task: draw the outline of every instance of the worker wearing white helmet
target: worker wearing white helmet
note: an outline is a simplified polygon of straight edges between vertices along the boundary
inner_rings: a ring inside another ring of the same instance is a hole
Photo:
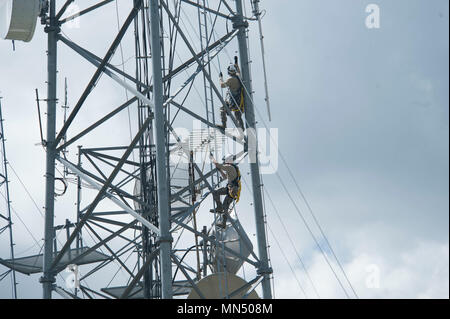
[[[222,71],[219,76],[220,84],[222,88],[228,88],[226,102],[229,109],[234,112],[234,114],[238,123],[238,128],[244,130],[244,125],[242,119],[242,115],[244,112],[244,93],[243,86],[240,79],[240,69],[238,65],[238,59],[235,55],[235,63],[230,65],[227,70],[230,77],[224,82],[223,77]],[[221,119],[222,123],[221,128],[226,129],[227,115],[226,109],[223,105],[221,108]]]
[[[234,163],[235,157],[233,154],[224,158],[224,163],[220,164],[215,160],[212,154],[209,155],[211,159],[222,176],[223,178],[227,180],[227,186],[218,189],[213,191],[213,198],[216,204],[216,210],[212,209],[211,212],[215,212],[221,214],[221,219],[217,225],[222,228],[226,227],[227,216],[230,205],[234,201],[238,202],[240,197],[241,187],[241,178],[240,171],[237,164]],[[223,202],[222,203],[219,197],[225,195]]]

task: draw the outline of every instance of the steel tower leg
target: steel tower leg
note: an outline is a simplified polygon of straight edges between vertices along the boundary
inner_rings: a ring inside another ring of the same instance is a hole
[[[55,143],[56,129],[56,107],[57,93],[56,89],[57,63],[57,36],[59,29],[55,16],[55,5],[56,0],[50,0],[50,23],[45,30],[48,34],[48,76],[47,127],[46,154],[46,170],[45,220],[44,246],[43,271],[43,276],[40,280],[43,286],[43,299],[51,299],[52,295],[52,286],[55,280],[55,275],[51,268],[53,257],[54,221],[54,203],[55,165],[56,147]]]
[[[3,183],[5,184],[6,202],[7,211],[6,214],[8,224],[9,232],[10,254],[10,258],[14,261],[15,257],[14,252],[14,247],[12,223],[11,214],[11,205],[9,190],[9,184],[7,164],[8,164],[7,160],[6,151],[4,130],[3,123],[2,109],[1,100],[0,96],[0,139],[2,144],[0,148],[3,152],[3,156],[1,159],[4,170]],[[12,271],[13,298],[16,299],[18,298],[17,293],[17,289],[16,272],[13,268]]]
[[[153,75],[153,80],[154,118],[154,126],[156,154],[157,186],[159,225],[161,233],[159,240],[160,246],[161,280],[162,299],[172,299],[172,284],[171,253],[172,239],[170,231],[169,212],[169,192],[168,177],[166,165],[167,156],[166,147],[166,143],[165,116],[163,110],[163,88],[162,79],[161,56],[160,29],[159,27],[160,21],[158,5],[158,0],[149,0],[151,31],[151,42]]]
[[[252,181],[254,209],[258,246],[259,256],[261,263],[257,273],[264,276],[262,283],[263,299],[272,299],[270,279],[270,275],[272,271],[269,267],[268,258],[266,232],[265,233],[263,202],[262,198],[260,173],[259,166],[257,138],[256,133],[256,126],[252,93],[251,77],[249,65],[248,50],[246,39],[246,30],[249,24],[244,21],[243,15],[242,0],[236,0],[236,16],[234,21],[234,27],[240,31],[237,36],[238,40],[242,80],[246,88],[245,101],[245,115],[248,127],[248,150],[250,157],[250,168]]]

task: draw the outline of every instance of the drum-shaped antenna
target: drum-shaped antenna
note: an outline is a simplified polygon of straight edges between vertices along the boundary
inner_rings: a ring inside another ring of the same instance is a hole
[[[40,0],[0,0],[0,38],[12,40],[20,40],[28,43],[33,37],[40,8]]]

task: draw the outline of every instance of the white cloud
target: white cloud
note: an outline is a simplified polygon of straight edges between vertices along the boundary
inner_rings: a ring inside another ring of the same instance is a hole
[[[421,242],[411,249],[402,253],[396,258],[388,259],[381,250],[377,253],[359,253],[348,263],[343,266],[360,299],[362,298],[449,298],[449,245],[435,242]],[[319,293],[321,298],[345,298],[345,294],[321,255],[316,253],[308,270],[314,284]],[[275,274],[276,294],[277,298],[303,298],[298,284],[292,277],[292,273],[285,269]],[[297,278],[301,278],[301,284],[310,298],[315,296],[314,291],[308,282],[304,272],[297,268],[296,273]],[[335,270],[349,295],[352,296],[352,292],[338,268],[336,264],[333,264]],[[369,284],[373,282],[371,276],[376,276],[377,267],[379,276],[379,287]]]

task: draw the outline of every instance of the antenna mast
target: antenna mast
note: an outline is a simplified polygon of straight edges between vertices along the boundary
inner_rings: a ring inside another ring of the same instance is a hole
[[[270,275],[273,271],[269,268],[258,156],[257,139],[246,33],[251,19],[246,18],[241,0],[237,0],[235,9],[229,5],[230,0],[213,1],[203,0],[135,0],[131,2],[121,2],[128,14],[104,55],[99,57],[61,32],[61,27],[80,16],[87,20],[113,1],[101,1],[70,15],[66,12],[70,4],[79,2],[68,0],[56,11],[56,0],[42,1],[41,17],[48,37],[46,179],[44,253],[24,258],[33,266],[39,258],[43,259],[42,267],[17,267],[13,259],[4,263],[24,273],[42,273],[43,298],[52,298],[53,291],[64,296],[79,297],[78,292],[90,298],[172,298],[177,295],[192,298],[257,298],[261,286],[263,298],[271,298]],[[227,212],[227,222],[221,227],[211,195],[220,187],[228,187],[220,178],[216,167],[208,163],[210,152],[226,148],[226,140],[242,150],[232,157],[249,157],[252,182],[258,252],[254,252],[253,245],[235,211],[244,205],[234,205],[234,211]],[[57,62],[58,44],[66,46],[96,68],[60,129],[56,127],[57,83]],[[231,59],[227,49],[239,52],[245,96],[246,133],[235,134],[239,123],[226,101],[217,79]],[[67,188],[63,196],[76,195],[76,213],[65,207],[55,215],[55,179],[69,182],[72,174],[76,174],[76,189]],[[97,83],[108,77],[114,88],[125,88],[132,97],[117,106],[100,99],[92,103],[91,92],[103,90],[102,96],[111,95],[112,90]],[[134,52],[135,68],[132,72],[124,60],[120,70],[112,61],[122,42],[134,40]],[[73,293],[55,276],[65,269],[83,274]],[[224,107],[234,126],[225,131],[215,124],[214,105]],[[123,121],[124,111],[128,111],[131,139],[124,144]],[[238,276],[243,267],[252,267],[252,277],[248,282]],[[90,124],[80,114],[95,107],[102,111],[89,116]],[[72,173],[55,177],[57,164]],[[199,145],[189,140],[195,130],[201,137]],[[58,231],[66,231],[66,240],[56,247],[62,236],[56,237]],[[199,16],[198,29],[189,22],[192,16]],[[66,218],[63,225],[54,225],[55,218]],[[179,126],[188,131],[186,136],[180,133]],[[77,158],[69,149],[76,147]],[[101,135],[102,130],[108,130],[109,134]]]
[[[56,135],[56,115],[57,93],[57,37],[60,32],[59,20],[56,17],[56,0],[49,0],[49,16],[45,19],[46,23],[45,30],[48,36],[47,63],[47,136],[45,148],[46,148],[45,203],[44,245],[43,262],[43,276],[39,279],[43,287],[43,299],[51,299],[52,295],[53,285],[55,281],[55,273],[52,268],[52,264],[54,255],[53,245],[55,233],[54,228],[54,207],[55,185],[55,162],[57,153],[56,150],[57,143],[55,139]]]

